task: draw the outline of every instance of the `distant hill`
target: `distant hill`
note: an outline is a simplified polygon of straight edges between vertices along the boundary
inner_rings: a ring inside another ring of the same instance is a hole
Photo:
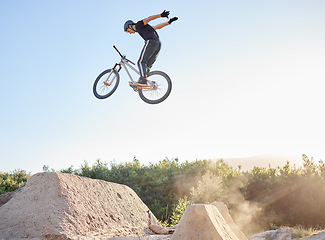
[[[257,155],[259,156],[255,156],[243,158],[217,158],[213,160],[218,160],[222,159],[230,165],[236,168],[240,166],[243,171],[247,171],[251,170],[255,167],[253,166],[260,167],[266,167],[266,168],[270,167],[275,168],[279,166],[281,167],[284,166],[289,160],[290,166],[294,166],[295,165],[298,167],[302,166],[302,157],[300,156],[291,156],[269,155]]]

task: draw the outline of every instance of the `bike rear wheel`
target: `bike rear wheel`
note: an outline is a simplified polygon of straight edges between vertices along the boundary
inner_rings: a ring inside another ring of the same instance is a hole
[[[171,80],[167,74],[161,71],[151,71],[153,72],[149,72],[147,78],[150,83],[148,83],[149,88],[144,88],[138,91],[138,93],[141,99],[145,102],[151,104],[155,104],[159,103],[163,101],[168,97],[170,93],[172,88],[172,84]]]
[[[93,92],[95,96],[96,97],[100,99],[104,99],[112,95],[116,90],[119,84],[120,79],[119,74],[115,69],[109,69],[104,71],[96,78],[96,79],[93,86]]]

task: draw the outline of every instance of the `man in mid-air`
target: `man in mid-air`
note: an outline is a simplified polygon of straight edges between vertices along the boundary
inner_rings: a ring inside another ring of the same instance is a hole
[[[142,50],[137,64],[139,68],[140,74],[140,78],[138,82],[139,85],[147,85],[147,73],[150,69],[155,61],[161,48],[161,43],[158,35],[156,31],[158,29],[160,29],[170,24],[178,19],[178,17],[174,17],[170,19],[166,22],[158,24],[159,25],[153,26],[149,25],[148,23],[153,20],[162,17],[168,18],[170,12],[165,10],[160,14],[154,15],[139,21],[135,23],[131,20],[126,21],[124,25],[124,31],[132,34],[136,32],[145,40],[145,44]]]

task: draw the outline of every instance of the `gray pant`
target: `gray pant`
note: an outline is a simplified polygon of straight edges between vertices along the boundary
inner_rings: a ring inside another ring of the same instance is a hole
[[[146,78],[147,76],[147,67],[150,68],[151,68],[154,62],[155,62],[161,48],[161,42],[156,40],[147,40],[145,43],[145,45],[142,50],[138,62],[137,62],[140,73],[140,77],[142,78]]]

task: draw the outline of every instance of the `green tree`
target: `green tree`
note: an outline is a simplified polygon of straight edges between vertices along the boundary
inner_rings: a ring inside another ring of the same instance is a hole
[[[27,174],[26,171],[22,170],[15,170],[10,173],[0,173],[0,194],[7,192],[14,191],[19,188],[25,185],[25,184],[27,180],[30,176],[30,174]]]
[[[202,176],[202,180],[198,181],[198,183],[196,187],[192,188],[192,190],[190,196],[191,201],[195,203],[204,203],[206,204],[211,203],[215,201],[223,201],[225,196],[225,193],[223,185],[223,181],[221,177],[214,175],[212,172],[208,171]]]
[[[187,197],[184,197],[179,199],[177,204],[175,208],[172,213],[171,217],[170,218],[170,226],[174,226],[178,224],[185,211],[187,206],[193,203],[189,201]]]

